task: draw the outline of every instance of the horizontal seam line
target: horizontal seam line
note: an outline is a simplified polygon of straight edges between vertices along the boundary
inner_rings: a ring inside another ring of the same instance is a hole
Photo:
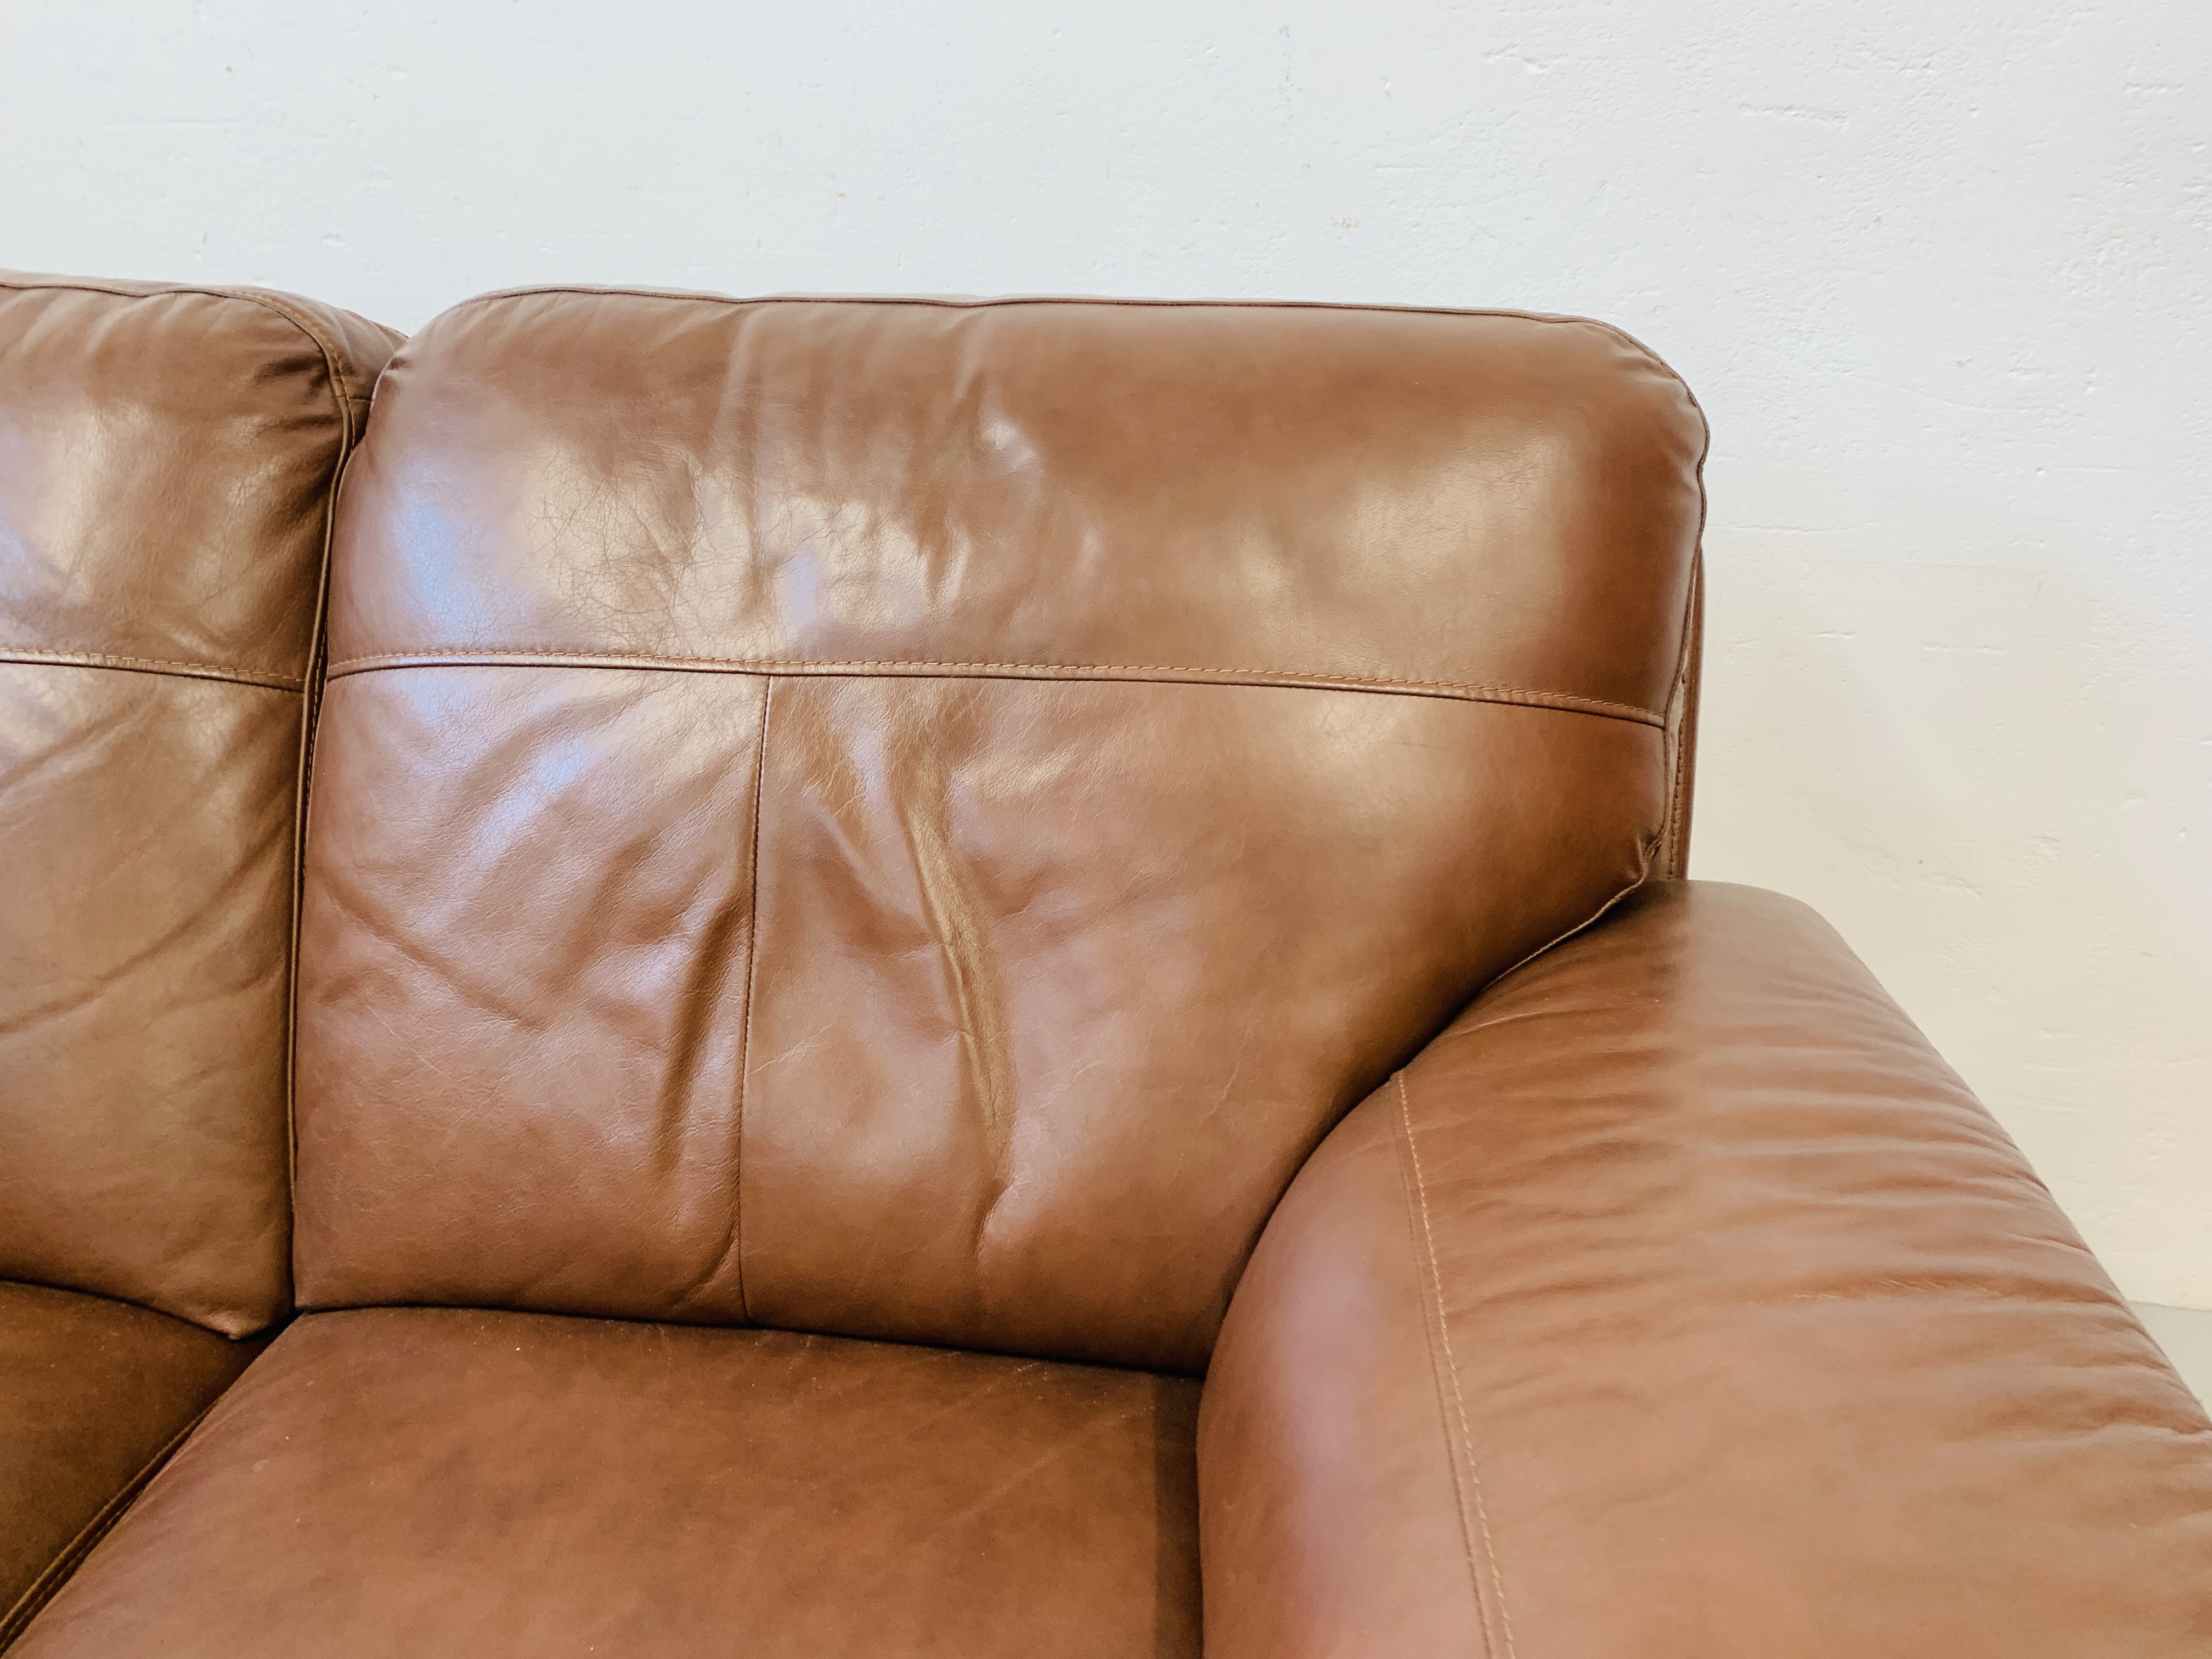
[[[0,646],[0,660],[34,665],[70,666],[153,673],[170,677],[210,680],[298,693],[304,690],[304,679],[204,663],[145,659],[107,653],[51,651]]]
[[[1331,689],[1502,702],[1601,715],[1663,728],[1663,714],[1641,707],[1567,694],[1504,685],[1387,678],[1276,670],[1176,666],[896,660],[826,661],[775,659],[726,659],[484,648],[381,653],[334,661],[325,672],[331,679],[376,670],[446,665],[651,669],[713,672],[916,677],[981,676],[1036,678],[1162,680]]]

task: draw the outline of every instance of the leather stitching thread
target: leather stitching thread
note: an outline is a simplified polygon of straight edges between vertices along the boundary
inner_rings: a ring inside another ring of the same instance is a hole
[[[423,650],[350,658],[330,665],[330,678],[372,671],[446,664],[494,665],[502,661],[550,667],[660,668],[764,674],[1001,675],[1050,679],[1179,679],[1200,682],[1337,689],[1500,702],[1596,714],[1665,728],[1664,713],[1606,700],[1503,685],[1258,669],[1195,667],[1164,665],[1097,665],[900,659],[813,660],[793,659],[716,658],[485,647]]]
[[[1711,429],[1694,394],[1676,375],[1675,379],[1705,432],[1694,471],[1698,495],[1698,520],[1691,565],[1691,581],[1682,621],[1683,638],[1677,674],[1677,691],[1669,702],[1675,720],[1671,755],[1674,787],[1664,839],[1667,857],[1666,878],[1687,879],[1688,848],[1703,656],[1705,568],[1703,539],[1711,511],[1704,476],[1711,449]]]
[[[1503,1631],[1504,1654],[1514,1659],[1516,1646],[1510,1612],[1505,1604],[1492,1531],[1474,1455],[1474,1445],[1458,1370],[1452,1353],[1424,1177],[1412,1121],[1403,1070],[1394,1076],[1401,1120],[1413,1182],[1421,1230],[1423,1263],[1436,1310],[1436,1329],[1444,1371],[1449,1378],[1467,1467],[1467,1480],[1491,1594],[1480,1599],[1484,1618],[1486,1647],[1489,1647],[1488,1608],[1494,1602]],[[1466,1498],[1461,1499],[1463,1543],[1468,1550],[1470,1574],[1480,1582],[1468,1534]],[[1458,1485],[1455,1459],[1455,1486]]]
[[[742,1243],[744,1208],[742,1187],[744,1128],[751,1050],[751,1023],[760,954],[759,854],[764,806],[766,759],[774,681],[771,676],[762,690],[762,713],[757,736],[756,774],[748,882],[748,903],[751,914],[747,939],[746,981],[742,1013],[735,1129],[736,1146],[730,1250],[735,1256],[741,1317],[748,1323],[751,1322],[744,1284],[744,1266]]]
[[[0,659],[32,665],[119,669],[224,682],[299,693],[305,685],[301,678],[195,661],[147,659],[112,653],[62,651],[0,645]]]
[[[286,1043],[284,1103],[287,1135],[287,1196],[293,1227],[286,1261],[291,1298],[296,1300],[299,998],[307,877],[306,858],[309,793],[322,696],[327,689],[327,677],[320,672],[328,657],[328,627],[337,505],[345,472],[365,430],[368,403],[350,394],[345,370],[350,364],[336,345],[290,307],[256,301],[293,323],[322,353],[327,385],[340,417],[340,438],[325,498],[316,595],[303,695],[294,811],[290,923],[287,961]]]
[[[193,294],[245,304],[272,314],[300,332],[319,356],[339,425],[337,445],[325,497],[314,615],[303,675],[295,677],[203,663],[148,659],[96,653],[62,653],[0,647],[0,660],[126,670],[286,690],[302,696],[294,811],[283,1090],[286,1126],[288,1221],[296,1215],[296,1109],[299,964],[304,893],[307,794],[320,690],[316,670],[327,655],[326,626],[337,506],[345,467],[364,431],[371,398],[354,391],[352,360],[312,313],[283,294],[247,289],[182,284],[154,285],[147,290],[64,278],[1,283],[0,287],[14,292],[84,292],[140,301]],[[287,1302],[292,1301],[296,1287],[289,1243],[286,1253]],[[5,1647],[12,1633],[0,1624],[0,1647]]]
[[[1668,701],[1669,725],[1668,734],[1668,802],[1659,844],[1664,873],[1671,877],[1680,873],[1676,866],[1683,863],[1678,839],[1681,832],[1687,772],[1686,752],[1695,712],[1690,699],[1689,671],[1694,651],[1693,631],[1697,617],[1697,562],[1693,559],[1689,593],[1682,614],[1682,640],[1673,686]]]

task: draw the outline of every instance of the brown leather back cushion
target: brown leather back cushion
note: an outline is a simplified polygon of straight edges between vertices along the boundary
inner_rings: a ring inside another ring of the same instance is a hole
[[[288,1309],[286,1062],[304,688],[311,672],[331,490],[393,337],[357,318],[275,294],[0,276],[0,1275],[134,1300],[237,1335],[270,1323]]]
[[[1190,1370],[1203,1367],[1237,1272],[1290,1174],[1339,1116],[1492,975],[1598,912],[1649,869],[1669,810],[1705,428],[1685,391],[1640,348],[1599,325],[1511,316],[1270,306],[789,301],[552,291],[473,301],[435,321],[392,365],[342,513],[309,852],[301,980],[297,1262],[302,1304],[453,1303],[822,1330]]]

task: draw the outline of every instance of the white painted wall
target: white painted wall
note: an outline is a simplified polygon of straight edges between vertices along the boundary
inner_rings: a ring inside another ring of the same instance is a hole
[[[265,283],[322,295],[408,327],[471,291],[541,280],[630,281],[739,291],[1069,291],[1498,304],[1588,313],[1626,325],[1682,369],[1713,419],[1712,612],[1697,870],[1806,896],[1832,916],[2015,1133],[2133,1296],[2212,1307],[2212,6],[2162,0],[1513,0],[1503,4],[948,3],[204,0],[204,4],[0,0],[0,263],[88,272]]]

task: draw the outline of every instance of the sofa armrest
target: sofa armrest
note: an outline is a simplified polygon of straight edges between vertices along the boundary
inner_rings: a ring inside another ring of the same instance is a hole
[[[1470,1654],[1497,1659],[2112,1659],[2212,1654],[2212,1428],[2009,1140],[1831,930],[1802,905],[1750,889],[1668,882],[1640,890],[1598,926],[1509,975],[1338,1127],[1301,1172],[1267,1228],[1233,1300],[1205,1389],[1199,1447],[1206,1649],[1217,1659]]]

